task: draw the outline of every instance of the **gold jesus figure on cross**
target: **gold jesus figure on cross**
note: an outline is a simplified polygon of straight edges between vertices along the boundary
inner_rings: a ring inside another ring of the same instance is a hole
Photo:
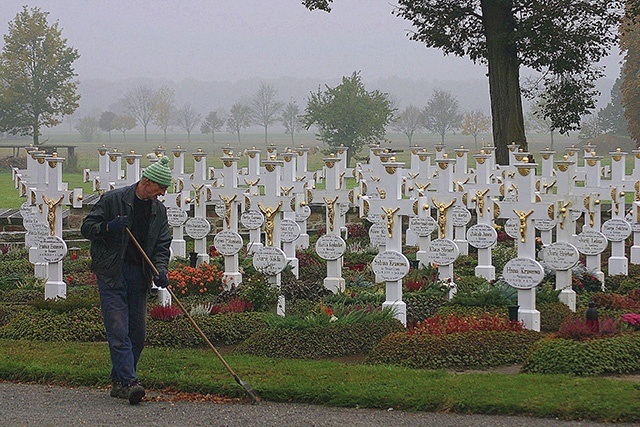
[[[438,215],[437,222],[439,227],[440,233],[440,238],[445,238],[446,232],[446,222],[447,224],[446,214],[447,210],[455,203],[456,199],[455,197],[448,205],[443,202],[437,202],[433,196],[432,201],[434,205],[438,210],[439,214]]]
[[[49,226],[51,236],[55,236],[55,228],[56,214],[55,209],[62,201],[65,195],[61,195],[57,202],[52,199],[47,199],[46,195],[42,194],[42,198],[44,202],[48,208],[47,215],[47,219]]]
[[[225,217],[224,219],[228,229],[229,227],[230,229],[231,219],[231,215],[232,211],[231,208],[232,202],[237,198],[237,194],[232,197],[226,197],[222,195],[219,195],[220,199],[224,202],[225,206]]]
[[[396,209],[391,208],[385,209],[387,208],[381,207],[386,216],[387,222],[388,237],[390,238],[394,237],[393,236],[394,214],[401,208],[399,207],[394,208]]]
[[[520,223],[519,232],[520,230],[521,242],[525,243],[526,239],[526,235],[527,225],[526,221],[529,216],[535,211],[531,209],[528,213],[523,211],[519,212],[518,211],[514,209],[514,213],[518,216]]]
[[[333,200],[326,198],[328,197],[323,197],[325,203],[327,207],[327,211],[329,223],[329,227],[330,231],[333,231],[335,226],[335,204],[338,198],[338,196],[336,196]]]
[[[276,208],[264,207],[260,201],[258,204],[259,208],[265,216],[265,230],[267,241],[268,246],[273,246],[273,234],[275,226],[274,221],[275,214],[279,211],[283,203],[284,202],[280,201]]]

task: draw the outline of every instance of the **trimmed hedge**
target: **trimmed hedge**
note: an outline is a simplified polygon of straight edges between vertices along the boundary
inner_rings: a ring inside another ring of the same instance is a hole
[[[522,372],[541,374],[564,374],[580,376],[590,376],[608,374],[626,374],[640,371],[640,332],[584,341],[567,340],[558,338],[538,341],[522,367]]]
[[[244,313],[230,313],[211,316],[196,316],[194,320],[212,343],[226,345],[235,344],[246,339],[255,332],[266,327],[264,318],[269,313],[255,312],[248,312]],[[147,334],[146,341],[148,345],[179,348],[200,347],[205,345],[204,341],[186,317],[181,317],[170,321],[147,319]]]
[[[7,339],[22,339],[46,341],[79,341],[83,342],[102,341],[106,340],[106,333],[103,324],[101,311],[99,307],[77,309],[71,312],[60,313],[52,310],[38,310],[28,307],[12,315],[8,323],[0,329],[0,338]]]
[[[405,333],[394,333],[384,338],[370,353],[367,362],[373,364],[388,364],[420,369],[461,369],[494,367],[523,362],[535,342],[543,336],[538,332],[527,330],[519,332],[509,331],[481,331],[449,334],[443,335],[412,335]]]
[[[372,347],[387,335],[405,329],[396,318],[383,321],[350,323],[346,324],[331,324],[325,327],[302,329],[269,328],[258,332],[254,334],[235,349],[235,353],[269,357],[303,359],[317,359],[369,353]]]

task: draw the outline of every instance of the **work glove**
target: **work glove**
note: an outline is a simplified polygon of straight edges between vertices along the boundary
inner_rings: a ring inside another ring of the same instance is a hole
[[[155,285],[159,288],[166,289],[169,284],[169,280],[166,273],[161,273],[158,275],[154,276],[153,280]]]
[[[113,219],[107,223],[107,231],[110,232],[115,232],[120,231],[129,226],[129,221],[127,216],[118,216]]]

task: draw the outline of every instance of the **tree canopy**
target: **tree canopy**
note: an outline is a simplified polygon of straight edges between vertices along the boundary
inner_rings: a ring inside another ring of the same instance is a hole
[[[34,145],[38,145],[42,126],[49,127],[59,124],[64,116],[72,114],[77,108],[80,97],[77,93],[78,82],[74,80],[77,75],[74,70],[73,63],[79,56],[77,50],[67,45],[67,40],[63,38],[57,22],[50,25],[47,21],[48,13],[36,8],[29,9],[25,6],[8,25],[8,32],[4,36],[4,44],[0,57],[0,130],[15,134],[32,135]]]
[[[316,124],[318,131],[315,136],[330,147],[335,148],[341,146],[348,147],[346,164],[350,164],[350,160],[361,149],[364,144],[385,139],[385,128],[390,122],[395,111],[388,94],[377,91],[367,92],[358,72],[354,72],[351,76],[342,78],[342,83],[333,88],[326,86],[325,92],[319,88],[317,93],[311,93],[305,112],[301,119],[306,129]]]
[[[622,101],[625,109],[624,116],[628,123],[628,131],[631,137],[636,143],[640,142],[640,39],[640,23],[636,20],[626,19],[621,26],[621,48],[625,53],[625,62],[622,70],[623,78],[620,89],[622,94]]]
[[[547,109],[545,113],[554,123],[554,128],[563,133],[578,127],[580,118],[587,110],[595,108],[594,98],[598,93],[594,88],[595,80],[602,76],[602,71],[594,66],[606,54],[617,38],[616,29],[624,13],[624,2],[607,0],[567,0],[563,1],[545,0],[400,0],[393,13],[411,22],[415,28],[408,33],[410,39],[422,42],[428,47],[441,49],[443,53],[469,58],[473,61],[486,64],[488,69],[493,133],[497,162],[504,164],[508,162],[508,145],[515,141],[526,149],[520,80],[520,67],[528,67],[541,75],[528,93],[533,97],[543,96]],[[329,11],[332,0],[302,0],[306,8]],[[629,0],[628,14],[638,14],[640,0]]]

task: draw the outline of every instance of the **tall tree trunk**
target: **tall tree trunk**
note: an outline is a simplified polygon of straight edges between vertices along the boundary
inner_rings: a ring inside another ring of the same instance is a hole
[[[35,114],[37,115],[34,115],[33,130],[33,144],[36,148],[39,144],[39,115]]]
[[[519,63],[516,50],[512,41],[514,29],[513,4],[512,0],[481,0],[484,27],[486,34],[488,71],[494,143],[496,147],[496,160],[498,164],[508,164],[509,154],[507,145],[517,142],[524,151],[528,149],[524,128],[524,123],[519,78]]]

